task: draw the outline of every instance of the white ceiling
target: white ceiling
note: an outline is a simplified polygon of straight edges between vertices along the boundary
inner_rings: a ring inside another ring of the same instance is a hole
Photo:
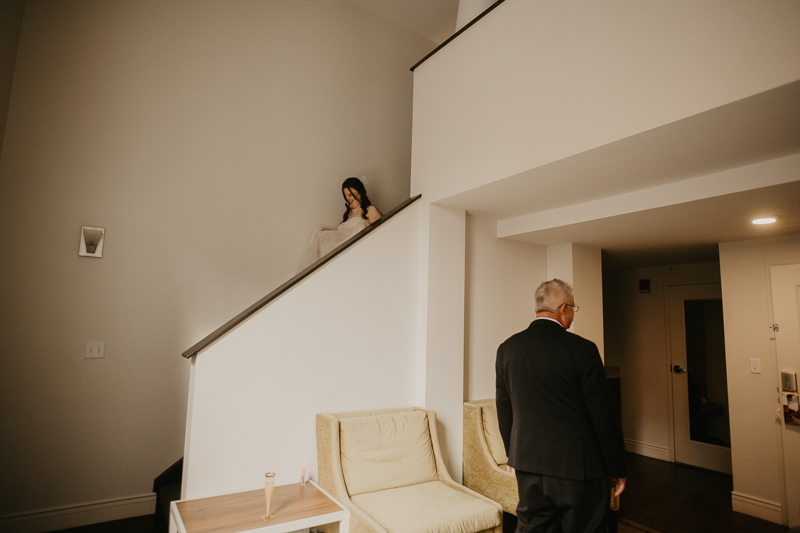
[[[459,0],[349,0],[350,2],[400,26],[429,39],[438,46],[454,34],[455,30]]]
[[[540,167],[453,196],[437,203],[462,208],[475,215],[504,219],[618,195],[632,191],[658,186],[800,152],[800,82],[795,82],[715,109]]]
[[[800,232],[800,158],[787,157],[800,152],[800,81],[529,171],[462,193],[436,203],[466,209],[470,214],[499,220],[498,235],[509,239],[544,245],[574,242],[602,247],[607,267],[620,268],[697,262],[717,259],[717,243]],[[749,219],[762,212],[783,215],[778,224],[771,227],[754,228]],[[659,202],[657,196],[668,188],[678,200]],[[642,202],[652,190],[650,203]],[[784,165],[763,163],[783,161]],[[745,169],[738,173],[729,169]]]
[[[718,259],[718,243],[800,233],[800,180],[789,183],[668,206],[598,219],[581,223],[569,224],[514,236],[513,240],[546,245],[570,242],[598,246],[604,250],[604,268],[625,268],[711,261]],[[781,215],[778,223],[767,226],[757,226],[750,223],[753,218],[770,214]]]

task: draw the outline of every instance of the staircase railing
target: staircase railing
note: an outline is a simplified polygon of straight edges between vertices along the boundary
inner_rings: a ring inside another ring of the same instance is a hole
[[[234,328],[317,270],[358,241],[366,236],[395,215],[420,198],[421,194],[406,200],[388,212],[364,230],[355,235],[280,286],[224,324],[182,353],[183,357],[190,358],[196,355],[205,348]]]
[[[482,18],[506,0],[497,0],[480,14],[432,51],[409,69],[413,72],[419,66],[432,56],[451,42]]]

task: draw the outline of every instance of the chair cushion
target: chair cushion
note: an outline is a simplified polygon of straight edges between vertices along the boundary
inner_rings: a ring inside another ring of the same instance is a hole
[[[491,404],[482,406],[482,411],[483,427],[489,449],[495,461],[499,465],[503,465],[507,464],[508,460],[501,434],[500,433],[496,405]]]
[[[353,502],[391,533],[473,533],[493,528],[502,523],[500,510],[488,502],[450,487],[439,481],[435,481],[360,495],[351,498]]]
[[[340,419],[340,437],[342,470],[349,496],[438,480],[438,476],[430,436],[427,415],[422,410],[390,414]]]

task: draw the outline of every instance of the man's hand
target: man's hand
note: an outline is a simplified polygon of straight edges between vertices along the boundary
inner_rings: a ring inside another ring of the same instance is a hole
[[[509,466],[510,465],[506,465],[506,467],[507,471],[511,473],[515,476],[515,470],[514,468]]]
[[[614,487],[614,496],[616,497],[620,496],[625,489],[626,483],[626,478],[612,478],[611,480]]]

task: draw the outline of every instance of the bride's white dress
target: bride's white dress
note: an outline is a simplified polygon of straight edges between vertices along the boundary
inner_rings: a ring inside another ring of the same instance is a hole
[[[314,232],[308,247],[301,261],[300,270],[303,270],[353,236],[367,227],[367,221],[359,216],[355,216],[341,223],[336,230],[322,230],[323,226],[318,227]]]

